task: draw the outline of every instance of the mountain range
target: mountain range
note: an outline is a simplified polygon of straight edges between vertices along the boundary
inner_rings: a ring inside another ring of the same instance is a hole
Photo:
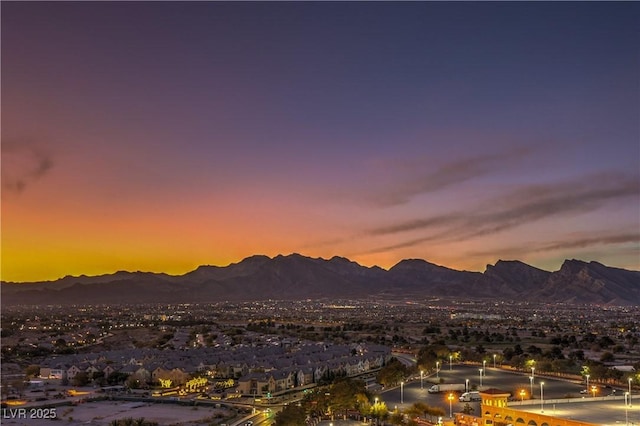
[[[363,298],[378,296],[508,300],[545,303],[591,304],[627,306],[640,306],[640,272],[606,266],[597,262],[566,260],[558,271],[551,272],[536,268],[519,261],[499,261],[494,265],[488,265],[484,273],[455,270],[418,259],[403,260],[388,270],[376,266],[367,267],[342,257],[324,259],[293,254],[272,257],[256,255],[225,267],[203,266],[183,275],[141,272],[125,272],[96,276],[69,276],[53,281],[26,283],[1,282],[2,305],[54,305],[144,303],[194,303],[275,299],[286,300],[317,298]]]

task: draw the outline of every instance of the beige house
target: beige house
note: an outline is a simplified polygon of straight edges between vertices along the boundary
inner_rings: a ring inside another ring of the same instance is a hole
[[[189,374],[180,368],[174,368],[170,370],[165,369],[162,367],[157,367],[151,374],[152,381],[156,382],[161,379],[165,380],[170,379],[173,385],[181,385],[187,382],[189,378]]]
[[[277,388],[276,381],[272,374],[265,373],[251,373],[244,376],[238,380],[237,392],[243,395],[254,396],[262,396],[267,394],[276,392]]]

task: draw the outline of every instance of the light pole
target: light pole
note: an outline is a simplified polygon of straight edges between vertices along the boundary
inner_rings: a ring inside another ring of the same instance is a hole
[[[372,411],[372,417],[375,417],[376,419],[376,425],[378,422],[378,410],[377,412],[378,397],[375,397],[374,402],[375,400],[374,405]]]
[[[479,369],[480,383],[480,388],[482,388],[482,381],[483,373],[483,369]]]
[[[401,404],[403,404],[403,389],[404,383],[405,382],[401,381]]]
[[[626,420],[625,424],[628,426],[629,422],[628,421],[628,409],[630,405],[627,401],[627,394],[629,398],[629,400],[631,395],[627,392],[625,392],[625,416]]]
[[[526,393],[524,389],[521,389],[520,392],[521,400],[522,404],[524,400],[524,397]]]
[[[596,394],[597,389],[598,388],[594,385],[593,384],[591,388],[594,399]]]
[[[469,390],[469,379],[465,379],[465,392],[468,392]]]
[[[530,392],[531,398],[532,400],[534,395],[533,392],[533,382],[534,378],[533,376],[529,376],[530,382]]]
[[[541,413],[544,413],[544,395],[543,390],[544,386],[544,382],[540,382],[541,401]]]
[[[453,394],[451,393],[449,393],[448,397],[450,408],[450,418],[452,418],[452,402],[454,398]]]
[[[423,370],[420,371],[420,375],[421,383],[420,388],[423,389]]]
[[[589,387],[589,380],[590,376],[588,373],[586,376],[585,374],[586,380],[586,388],[588,394],[590,388]]]
[[[628,404],[630,408],[632,406],[631,399],[631,394],[632,396],[631,390],[631,386],[632,378],[629,378],[628,381],[628,393],[629,395],[628,400]]]
[[[376,417],[376,425],[377,423],[377,418],[378,414],[377,407],[378,401],[378,397],[375,397],[374,400],[374,404],[372,412],[372,416]]]
[[[493,366],[495,370],[496,367],[496,354],[493,354]]]
[[[451,372],[452,370],[452,355],[449,355],[449,368]]]
[[[439,379],[439,361],[437,361],[436,364],[436,371],[437,379]]]
[[[532,372],[531,376],[534,377],[535,377],[535,367],[531,367],[531,372]]]
[[[484,370],[486,375],[486,360],[483,360],[483,372]]]

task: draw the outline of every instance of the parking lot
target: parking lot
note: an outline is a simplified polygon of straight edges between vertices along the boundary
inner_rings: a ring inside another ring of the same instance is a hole
[[[432,374],[423,378],[415,377],[403,385],[382,391],[380,396],[391,410],[395,407],[405,408],[418,401],[424,402],[431,406],[436,406],[445,409],[446,413],[461,411],[467,402],[460,402],[459,397],[464,391],[452,391],[454,396],[450,407],[448,397],[449,392],[429,393],[428,388],[435,384],[462,384],[464,389],[473,390],[495,388],[511,394],[511,399],[513,403],[523,400],[539,400],[542,396],[546,399],[563,399],[582,398],[587,396],[579,392],[586,388],[584,383],[537,375],[532,380],[529,375],[499,368],[485,367],[480,378],[480,372],[481,366],[476,366],[464,364],[452,364],[450,370],[447,364],[437,374]],[[599,387],[596,393],[598,397],[611,393],[613,389]],[[480,402],[469,402],[475,413],[479,412]]]

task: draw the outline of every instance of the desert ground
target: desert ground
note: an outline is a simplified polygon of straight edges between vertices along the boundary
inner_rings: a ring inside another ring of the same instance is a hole
[[[55,419],[49,419],[31,418],[42,415],[25,408],[27,412],[3,410],[1,425],[16,425],[33,426],[62,424],[71,425],[108,425],[115,420],[127,418],[139,419],[143,418],[149,422],[155,422],[161,425],[218,425],[229,423],[229,418],[233,413],[223,408],[203,407],[188,407],[171,404],[157,404],[137,402],[103,401],[95,401],[72,406],[66,406],[56,407],[55,414]]]

